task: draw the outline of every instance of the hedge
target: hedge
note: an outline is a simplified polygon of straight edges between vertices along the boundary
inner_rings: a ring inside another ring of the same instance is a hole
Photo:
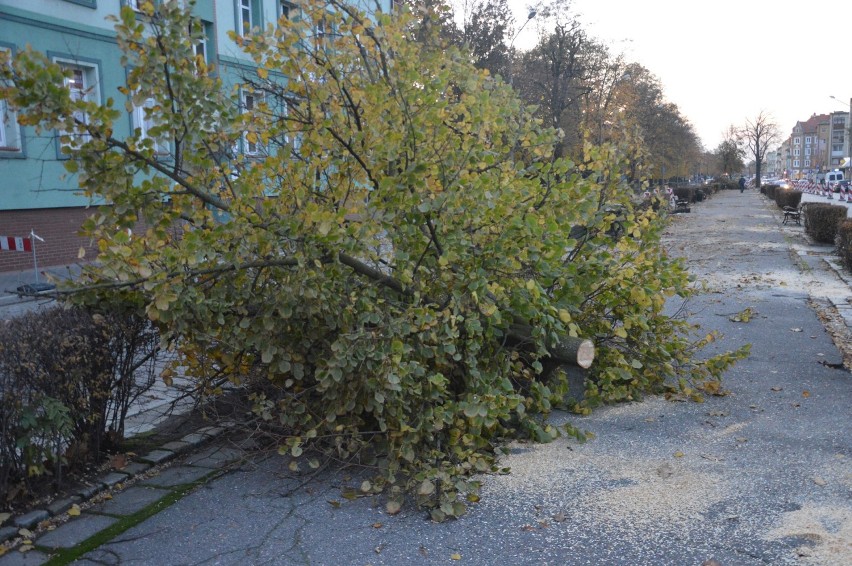
[[[125,313],[99,313],[83,308],[52,307],[31,312],[0,323],[0,493],[7,494],[0,502],[0,509],[28,496],[36,486],[50,483],[57,487],[62,484],[65,469],[99,461],[105,451],[122,438],[126,414],[131,402],[155,383],[159,349],[159,335],[148,320],[137,314]]]
[[[844,206],[838,206],[820,203],[810,204],[803,209],[805,220],[805,230],[815,241],[825,243],[834,244],[838,229],[838,224],[847,217],[847,208]]]
[[[847,219],[841,221],[838,225],[837,230],[837,234],[839,241],[838,252],[847,270],[852,271],[852,219]]]
[[[802,192],[796,190],[779,188],[775,192],[775,202],[779,208],[783,208],[787,206],[794,208],[798,208],[801,202],[802,196]]]

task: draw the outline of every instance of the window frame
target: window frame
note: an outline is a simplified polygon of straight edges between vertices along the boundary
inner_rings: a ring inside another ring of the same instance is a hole
[[[20,124],[18,123],[17,112],[10,109],[5,100],[0,100],[0,158],[19,158],[24,157],[24,141]],[[0,50],[8,54],[10,66],[16,52],[15,46],[10,44],[0,43]]]
[[[297,4],[293,2],[286,0],[279,0],[278,5],[278,17],[284,17],[287,19],[292,21],[296,11],[300,9]]]
[[[153,144],[152,148],[157,159],[169,157],[171,153],[171,144],[167,141],[158,140],[152,137],[149,133],[150,129],[157,126],[157,120],[152,116],[146,116],[146,110],[153,108],[156,104],[156,100],[149,96],[140,107],[134,104],[131,114],[131,124],[134,134],[137,127],[140,131],[139,140],[151,139]]]
[[[103,90],[101,82],[102,75],[100,61],[87,58],[69,56],[62,54],[48,53],[50,60],[64,69],[80,70],[83,81],[81,92],[83,100],[103,105]],[[75,136],[59,129],[57,138],[58,146],[58,156],[68,158],[63,153],[61,148],[72,145],[72,143],[63,143],[60,138],[64,135]],[[63,87],[71,89],[69,85],[69,78],[64,76]],[[83,144],[88,138],[88,134],[82,134]],[[83,122],[87,123],[88,115],[83,113]]]
[[[261,7],[259,0],[235,0],[234,4],[235,12],[235,31],[238,36],[243,37],[250,35],[252,29],[263,27]],[[247,13],[249,17],[249,26],[245,26],[245,16]]]
[[[243,131],[240,136],[240,153],[249,158],[256,159],[268,156],[268,150],[260,140],[253,142],[248,139],[249,131]],[[240,90],[240,112],[244,114],[248,113],[255,109],[258,104],[262,104],[265,98],[262,92],[258,92],[243,86]]]

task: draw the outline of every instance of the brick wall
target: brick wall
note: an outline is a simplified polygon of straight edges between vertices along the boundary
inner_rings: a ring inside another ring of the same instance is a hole
[[[70,265],[78,262],[78,254],[81,247],[86,249],[86,260],[95,259],[96,249],[91,247],[88,238],[84,238],[79,235],[81,225],[95,210],[84,208],[58,208],[48,209],[0,211],[0,236],[19,237],[28,237],[31,229],[46,242],[35,241],[37,258],[39,267]],[[0,250],[0,272],[33,269],[33,256],[31,252],[6,251]]]

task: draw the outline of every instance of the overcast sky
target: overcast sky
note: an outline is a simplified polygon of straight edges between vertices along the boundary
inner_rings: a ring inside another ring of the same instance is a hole
[[[637,62],[645,67],[660,80],[668,100],[676,105],[694,127],[707,150],[715,149],[722,140],[724,131],[731,125],[740,126],[763,111],[771,115],[786,138],[798,120],[807,120],[813,114],[848,111],[852,88],[852,0],[812,0],[797,4],[764,0],[572,0],[572,11],[588,34],[609,46],[613,54],[624,53],[628,62]],[[527,48],[534,43],[537,32],[534,19],[515,40],[516,47]],[[528,7],[536,0],[509,0],[519,24],[527,19]],[[831,100],[832,94],[843,102]]]

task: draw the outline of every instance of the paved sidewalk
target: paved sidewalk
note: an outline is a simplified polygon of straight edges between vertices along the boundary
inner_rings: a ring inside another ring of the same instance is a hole
[[[260,455],[224,471],[219,465],[242,455],[233,447],[213,441],[205,450],[223,453],[189,451],[152,476],[82,511],[81,515],[34,538],[34,549],[24,554],[15,550],[0,559],[0,566],[45,563],[61,549],[82,554],[77,564],[136,564],[407,565],[411,564],[526,565],[700,565],[711,558],[725,566],[780,564],[852,565],[852,379],[847,369],[835,369],[842,357],[821,319],[848,305],[849,286],[825,261],[831,254],[801,237],[801,227],[781,227],[778,211],[756,192],[727,191],[716,195],[674,219],[666,241],[710,287],[686,306],[689,317],[705,332],[718,329],[725,336],[711,347],[727,351],[750,341],[753,353],[725,376],[729,395],[708,398],[705,403],[669,402],[655,396],[639,403],[601,408],[588,418],[557,413],[555,422],[569,421],[596,435],[584,445],[565,438],[547,445],[515,443],[504,460],[512,474],[483,477],[482,501],[460,520],[435,525],[409,506],[396,516],[387,516],[379,498],[342,498],[341,487],[360,485],[356,470],[327,470],[314,475],[289,472],[287,457]],[[755,314],[748,324],[732,320],[747,307]]]

